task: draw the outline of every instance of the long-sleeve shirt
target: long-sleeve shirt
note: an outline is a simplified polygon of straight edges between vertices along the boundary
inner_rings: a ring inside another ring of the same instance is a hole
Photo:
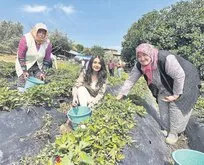
[[[179,63],[174,55],[168,55],[166,59],[165,68],[166,73],[174,80],[173,89],[173,94],[175,95],[179,95],[183,93],[183,90],[185,78],[185,73],[183,69]],[[120,92],[121,95],[127,95],[131,89],[137,81],[141,76],[142,75],[140,71],[138,69],[136,65],[135,65],[132,70],[130,74],[128,79],[125,82]],[[157,86],[160,91],[165,89],[161,81],[158,68],[153,73],[153,83]]]
[[[27,49],[28,49],[26,40],[25,36],[23,36],[20,41],[19,43],[18,50],[18,56],[19,62],[21,66],[21,67],[23,70],[27,70],[26,65],[26,55]],[[47,48],[46,51],[46,52],[43,62],[44,65],[48,65],[51,60],[51,56],[52,48],[51,43],[49,43]],[[38,50],[40,49],[40,45],[36,44],[37,51]]]
[[[90,85],[90,86],[93,90],[98,91],[98,95],[97,93],[96,97],[92,97],[91,104],[93,104],[93,105],[97,103],[98,103],[98,101],[102,99],[105,93],[107,85],[106,86],[107,82],[102,85],[102,87],[96,86],[96,82],[92,82]],[[81,72],[77,80],[76,81],[74,88],[73,86],[72,94],[74,98],[77,94],[77,88],[81,86],[85,86],[85,82],[86,83],[84,79],[84,72]]]
[[[108,65],[108,69],[114,69],[115,68],[115,64],[113,62],[109,62]]]

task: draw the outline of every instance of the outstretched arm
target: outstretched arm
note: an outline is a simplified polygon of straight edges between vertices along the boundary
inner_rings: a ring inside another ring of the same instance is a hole
[[[138,69],[136,65],[137,64],[135,64],[130,74],[128,79],[124,82],[124,84],[121,89],[117,97],[115,98],[119,100],[123,98],[123,96],[126,96],[137,81],[141,76],[142,75],[140,71]]]

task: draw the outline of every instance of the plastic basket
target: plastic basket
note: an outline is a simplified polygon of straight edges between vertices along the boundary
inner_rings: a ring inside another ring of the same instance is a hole
[[[70,120],[72,124],[73,129],[75,130],[79,124],[83,121],[84,121],[89,118],[90,118],[92,110],[91,112],[91,109],[86,106],[76,106],[78,107],[73,107],[68,111],[67,115]]]
[[[204,165],[204,153],[194,150],[186,149],[179,149],[181,150],[177,150],[172,153],[172,157],[173,157],[175,164],[173,165]]]
[[[23,88],[27,89],[37,85],[41,85],[44,84],[44,81],[41,81],[41,80],[34,77],[29,77],[26,82],[25,85],[25,87]]]

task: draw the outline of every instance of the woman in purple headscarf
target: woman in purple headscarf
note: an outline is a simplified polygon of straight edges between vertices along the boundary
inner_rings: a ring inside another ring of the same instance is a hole
[[[136,49],[136,54],[137,62],[133,68],[129,77],[125,82],[122,88],[117,97],[118,100],[122,99],[122,97],[128,94],[130,90],[140,77],[143,75],[146,81],[149,88],[156,99],[159,106],[159,108],[162,132],[166,137],[166,143],[173,144],[177,142],[178,138],[178,134],[184,131],[191,115],[192,109],[196,102],[199,95],[200,80],[198,72],[196,68],[190,62],[179,56],[171,54],[169,51],[159,50],[153,47],[153,45],[146,43],[144,43],[139,45]]]

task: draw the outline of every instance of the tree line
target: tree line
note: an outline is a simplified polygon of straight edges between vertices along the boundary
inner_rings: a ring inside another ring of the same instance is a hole
[[[96,55],[102,56],[104,55],[104,51],[102,47],[96,45],[91,48],[85,48],[83,45],[74,43],[72,40],[67,37],[67,34],[60,31],[56,29],[57,30],[51,31],[49,33],[49,38],[52,44],[52,53],[56,55],[64,55],[72,49],[76,51],[85,55],[93,55],[98,56]],[[20,39],[23,35],[23,25],[19,22],[6,21],[4,20],[5,21],[0,21],[0,53],[5,54],[16,54],[18,46]]]
[[[154,45],[160,49],[168,50],[179,55],[192,62],[198,69],[202,78],[204,79],[204,42],[204,0],[192,0],[190,1],[184,1],[178,2],[171,6],[158,11],[155,10],[146,14],[136,22],[130,27],[127,33],[124,37],[124,41],[122,43],[122,52],[121,50],[122,57],[130,66],[134,64],[135,58],[135,47],[141,43],[146,42],[150,43]]]

